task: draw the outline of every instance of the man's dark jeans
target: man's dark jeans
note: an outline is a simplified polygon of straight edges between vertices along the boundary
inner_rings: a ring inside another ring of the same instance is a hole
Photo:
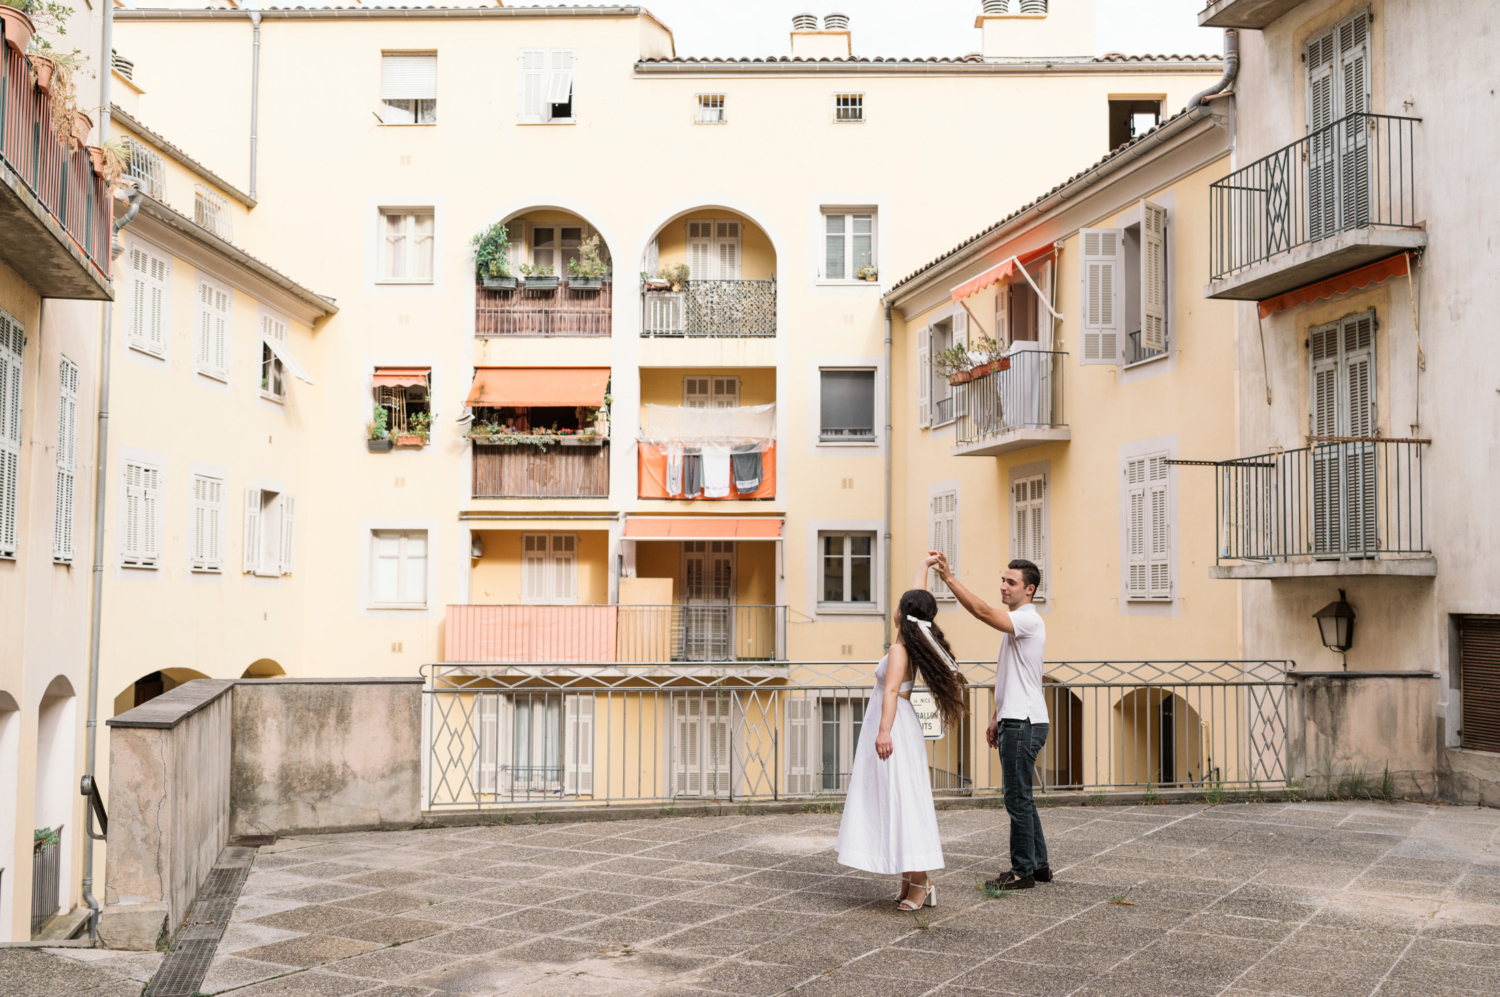
[[[1039,817],[1033,796],[1033,780],[1036,760],[1046,742],[1049,724],[1033,724],[1026,720],[1006,719],[1001,721],[998,736],[1006,809],[1010,819],[1010,839],[1011,871],[1018,877],[1025,877],[1050,864]]]

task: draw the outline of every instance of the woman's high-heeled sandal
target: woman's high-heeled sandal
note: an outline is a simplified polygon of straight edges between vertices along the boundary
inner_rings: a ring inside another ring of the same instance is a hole
[[[924,891],[923,900],[913,903],[910,895],[897,906],[902,912],[913,912],[924,907],[936,907],[935,892],[935,885],[929,880],[925,886],[912,885],[914,889],[920,889]]]
[[[894,903],[898,905],[904,900],[911,886],[910,880],[903,874],[901,878],[902,889],[894,899]]]

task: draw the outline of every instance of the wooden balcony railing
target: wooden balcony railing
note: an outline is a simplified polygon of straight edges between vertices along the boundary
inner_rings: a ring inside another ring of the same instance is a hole
[[[609,494],[609,447],[606,441],[565,440],[546,443],[545,448],[532,443],[496,444],[475,443],[473,448],[472,498],[607,498]]]
[[[540,290],[519,287],[514,290],[495,290],[479,286],[476,290],[476,336],[502,336],[606,337],[611,335],[612,283],[607,278],[599,289],[570,289],[565,278],[556,289]]]

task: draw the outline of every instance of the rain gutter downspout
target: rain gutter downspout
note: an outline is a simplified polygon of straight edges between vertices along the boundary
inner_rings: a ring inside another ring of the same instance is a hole
[[[257,9],[252,9],[249,14],[252,26],[252,65],[250,127],[249,196],[252,201],[257,200],[257,154],[258,132],[258,87],[261,28],[261,12]]]
[[[885,303],[885,334],[884,345],[885,379],[884,482],[885,488],[884,543],[885,549],[884,566],[887,612],[883,614],[884,630],[884,649],[888,652],[891,645],[891,615],[896,609],[893,601],[892,500],[893,452],[892,399],[892,356],[893,352],[891,304]]]

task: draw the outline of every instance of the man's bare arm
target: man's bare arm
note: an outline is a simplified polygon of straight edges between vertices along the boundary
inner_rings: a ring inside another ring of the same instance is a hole
[[[959,582],[952,572],[945,555],[939,552],[931,552],[937,559],[936,567],[941,578],[965,610],[975,617],[993,628],[1008,634],[1014,634],[1014,627],[1010,612],[1003,606],[993,607],[974,594]]]

